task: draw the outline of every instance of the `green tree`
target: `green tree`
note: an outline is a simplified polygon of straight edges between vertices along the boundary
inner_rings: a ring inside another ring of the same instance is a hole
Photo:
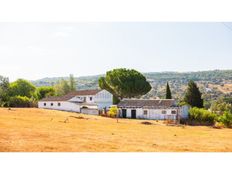
[[[5,77],[1,76],[0,77],[0,106],[4,106],[7,105],[9,98],[9,79]]]
[[[62,80],[59,81],[54,87],[55,91],[55,95],[60,96],[64,95],[70,92],[71,91],[69,83],[67,80],[62,79]]]
[[[113,95],[113,104],[116,105],[120,102],[120,98],[119,100],[116,96]]]
[[[113,95],[119,99],[136,97],[147,94],[151,89],[151,86],[144,76],[136,70],[131,69],[120,68],[122,69],[116,69],[109,71],[106,73],[106,77],[103,77],[99,78],[99,85],[101,89],[104,89],[108,91],[113,94]]]
[[[223,113],[223,115],[219,116],[217,120],[218,121],[222,123],[227,127],[232,128],[232,113],[226,111],[226,112]]]
[[[169,84],[167,81],[166,90],[166,99],[172,99],[172,96]]]
[[[37,95],[37,96],[39,100],[46,97],[53,96],[55,95],[55,91],[54,87],[48,86],[41,86],[43,87],[38,87],[36,91]]]
[[[14,97],[10,97],[9,102],[9,106],[12,107],[30,107],[31,105],[31,101],[28,97],[24,96],[12,96]]]
[[[75,91],[76,89],[76,82],[74,76],[71,74],[70,73],[69,79],[70,91]]]
[[[232,104],[232,97],[226,97],[222,100],[224,100],[224,102],[231,104]]]
[[[217,119],[217,115],[216,114],[202,108],[201,108],[194,107],[189,110],[189,120],[196,122],[194,123],[205,124],[205,123],[208,124],[213,125],[216,119]]]
[[[190,106],[194,107],[203,108],[203,99],[201,97],[202,94],[201,93],[199,90],[199,88],[198,88],[196,83],[195,82],[191,80],[190,82],[189,80],[188,87],[186,93],[184,97],[184,101],[190,105]]]
[[[25,97],[31,98],[33,96],[36,89],[36,87],[30,82],[26,80],[22,79],[19,79],[14,82],[10,83],[10,87],[9,92],[10,96],[27,96]]]
[[[221,115],[222,114],[225,112],[231,112],[232,114],[232,104],[225,102],[223,98],[218,99],[217,101],[213,102],[210,108],[211,111],[217,113]]]

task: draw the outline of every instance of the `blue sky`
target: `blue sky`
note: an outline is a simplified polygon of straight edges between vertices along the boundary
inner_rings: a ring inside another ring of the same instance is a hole
[[[133,68],[143,72],[179,71],[177,72],[219,69],[232,69],[232,23],[178,23],[138,22],[134,23],[130,22],[126,22],[120,23],[114,22],[112,23],[0,23],[0,74],[9,77],[11,81],[20,78],[25,78],[31,80],[47,77],[74,75],[79,76],[101,74],[111,69],[120,67]]]

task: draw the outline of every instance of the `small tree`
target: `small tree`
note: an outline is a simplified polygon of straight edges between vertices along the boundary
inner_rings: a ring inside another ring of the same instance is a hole
[[[14,97],[10,97],[9,102],[9,106],[12,107],[29,107],[31,106],[31,102],[29,98],[25,96],[12,96]]]
[[[166,88],[166,99],[172,99],[172,95],[171,92],[168,81],[167,83]]]
[[[116,117],[118,113],[118,109],[117,106],[113,106],[109,108],[111,109],[108,111],[108,115],[111,117]]]
[[[9,79],[5,77],[1,76],[0,77],[0,106],[6,106],[8,102],[9,98],[9,88],[10,84],[9,83]]]
[[[48,86],[41,86],[43,87],[38,87],[36,91],[37,95],[37,96],[39,100],[46,97],[53,96],[55,95],[55,91],[54,87]]]
[[[227,127],[231,128],[232,126],[232,113],[228,112],[224,112],[223,115],[222,115],[218,117],[218,121],[222,123]]]
[[[70,91],[75,91],[76,89],[76,82],[74,76],[71,74],[70,73],[69,80]]]
[[[203,100],[201,96],[202,95],[200,91],[199,90],[199,89],[194,81],[190,80],[192,81],[189,81],[188,86],[184,99],[184,101],[188,104],[193,107],[203,108]]]
[[[225,112],[231,112],[232,114],[232,104],[224,102],[224,100],[225,99],[221,98],[219,99],[212,104],[210,110],[213,112],[217,113],[221,115]]]
[[[66,80],[63,79],[59,81],[54,87],[55,91],[55,95],[57,96],[61,96],[66,94],[70,92],[71,90],[70,89],[69,82]]]

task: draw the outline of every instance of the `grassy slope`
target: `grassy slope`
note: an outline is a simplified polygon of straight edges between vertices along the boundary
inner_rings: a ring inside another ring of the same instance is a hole
[[[120,119],[118,124],[115,119],[97,117],[99,116],[89,116],[66,112],[48,110],[32,109],[14,109],[10,110],[6,109],[0,109],[0,151],[34,151],[38,152],[45,151],[57,151],[68,152],[72,151],[97,152],[110,152],[115,151],[119,152],[138,151],[214,151],[232,151],[232,129],[223,129],[219,130],[208,127],[192,127],[188,126],[184,127],[165,126],[152,120],[153,125],[145,125],[141,124],[142,120],[134,120]],[[78,119],[73,117],[83,116],[85,119]],[[64,122],[68,117],[68,123]]]

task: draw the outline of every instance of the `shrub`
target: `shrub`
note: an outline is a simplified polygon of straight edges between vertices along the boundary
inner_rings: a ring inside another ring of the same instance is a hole
[[[217,113],[221,115],[225,112],[232,112],[232,104],[224,102],[223,99],[220,99],[212,103],[211,108],[210,108],[212,112]]]
[[[117,106],[112,106],[108,112],[107,114],[111,117],[116,117],[118,112],[118,110]]]
[[[54,87],[46,86],[41,86],[43,87],[38,87],[36,91],[37,98],[40,100],[41,99],[46,97],[53,96],[55,95],[55,91]]]
[[[31,106],[31,102],[29,98],[25,96],[13,96],[15,97],[11,97],[9,100],[9,106],[12,107],[29,107]]]
[[[198,108],[194,107],[189,110],[189,119],[192,123],[197,124],[201,124],[205,125],[205,124],[209,125],[213,125],[215,121],[215,118],[217,118],[217,115],[216,114],[204,109],[200,108]]]
[[[218,117],[217,121],[224,124],[226,127],[230,127],[231,129],[232,125],[232,113],[228,112],[224,112],[224,114]]]
[[[213,127],[217,129],[221,129],[225,127],[223,123],[219,122],[216,122]]]

